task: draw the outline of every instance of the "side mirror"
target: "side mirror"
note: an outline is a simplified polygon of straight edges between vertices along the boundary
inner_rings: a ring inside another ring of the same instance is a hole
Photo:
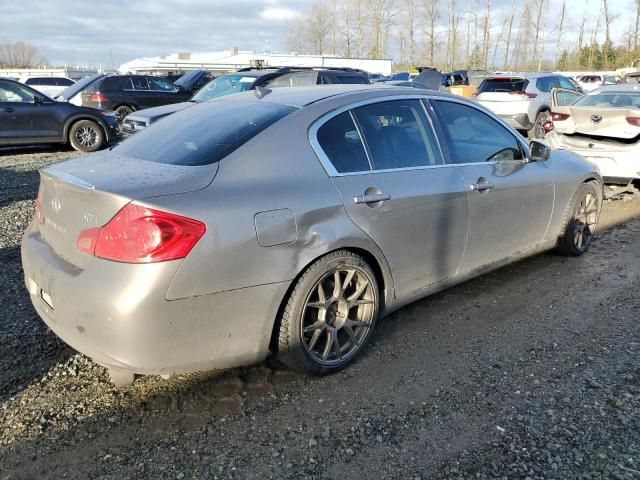
[[[551,152],[551,148],[547,145],[541,142],[535,140],[530,142],[529,149],[529,156],[531,161],[540,162],[548,160],[550,157]]]
[[[42,104],[47,103],[48,99],[46,97],[38,95],[35,95],[34,98],[34,103],[37,104]]]

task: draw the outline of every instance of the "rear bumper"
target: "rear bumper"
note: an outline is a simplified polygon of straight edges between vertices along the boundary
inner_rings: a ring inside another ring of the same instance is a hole
[[[169,301],[165,299],[166,290],[181,261],[134,265],[96,259],[83,270],[73,266],[57,255],[30,227],[25,234],[21,249],[25,279],[31,300],[37,312],[50,329],[70,346],[105,366],[142,374],[168,374],[245,365],[261,361],[268,353],[270,337],[279,306],[288,286],[288,282],[267,285]]]

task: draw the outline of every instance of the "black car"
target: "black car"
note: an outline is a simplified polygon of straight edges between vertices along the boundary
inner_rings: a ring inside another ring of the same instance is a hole
[[[92,108],[78,106],[64,102],[58,102],[19,82],[7,79],[0,79],[0,147],[33,145],[38,144],[69,143],[74,149],[84,152],[93,152],[105,146],[117,136],[117,118],[113,112],[106,112]]]
[[[186,82],[180,85],[175,85],[162,77],[147,75],[116,75],[98,74],[80,81],[63,91],[56,99],[70,102],[76,105],[86,106],[116,112],[119,122],[132,111],[183,102],[191,97],[193,82]]]
[[[258,86],[270,88],[327,84],[369,84],[368,74],[361,70],[346,68],[313,68],[284,67],[260,69],[244,68],[232,73],[223,74],[206,85],[187,102],[173,104],[136,112],[127,116],[123,123],[123,134],[129,135],[145,128],[154,122],[171,114],[200,102],[235,93],[254,89]]]

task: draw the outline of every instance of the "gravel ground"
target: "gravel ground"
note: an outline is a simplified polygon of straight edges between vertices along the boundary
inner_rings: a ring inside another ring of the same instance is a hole
[[[339,478],[438,479],[443,478],[640,479],[640,272],[640,198],[628,196],[605,204],[601,231],[588,254],[580,259],[543,254],[483,276],[404,308],[381,322],[366,355],[345,371],[327,378],[310,378],[291,373],[272,361],[242,369],[181,376],[168,380],[147,376],[120,390],[110,388],[105,370],[61,343],[36,317],[23,286],[19,255],[19,239],[31,216],[37,188],[37,168],[74,155],[71,151],[17,150],[0,154],[0,278],[3,288],[0,321],[0,480],[19,478]]]

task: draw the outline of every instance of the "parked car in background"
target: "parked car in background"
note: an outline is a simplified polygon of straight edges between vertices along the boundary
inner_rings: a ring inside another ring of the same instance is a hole
[[[389,80],[389,77],[385,76],[381,74],[374,73],[370,73],[368,76],[370,82],[372,83],[383,82]]]
[[[604,86],[592,91],[586,95],[580,95],[560,90],[554,91],[554,100],[552,112],[553,129],[547,136],[546,140],[555,148],[577,153],[598,168],[606,184],[624,186],[640,179],[640,85],[622,84]]]
[[[380,318],[424,296],[481,273],[550,248],[578,257],[589,248],[601,209],[601,178],[591,165],[571,152],[554,151],[540,142],[528,143],[514,130],[475,102],[432,91],[350,85],[274,89],[258,96],[247,92],[198,104],[154,125],[104,153],[61,163],[42,169],[36,216],[23,237],[21,252],[26,284],[36,311],[52,330],[66,342],[108,368],[118,384],[132,379],[134,373],[162,375],[260,362],[271,349],[290,369],[326,375],[344,368],[362,352]]]
[[[29,86],[47,96],[52,98],[59,94],[62,91],[76,82],[68,77],[52,76],[23,76],[18,80],[22,83]]]
[[[583,91],[588,92],[593,90],[604,85],[614,85],[620,83],[621,79],[615,75],[593,74],[585,75],[578,77],[577,81]]]
[[[192,95],[198,92],[203,86],[207,84],[215,78],[212,74],[205,70],[194,70],[184,74],[172,82],[175,85],[183,91]]]
[[[74,149],[84,152],[93,152],[105,146],[116,137],[117,120],[114,113],[74,105],[64,102],[57,102],[38,91],[17,81],[0,78],[0,146],[23,146],[41,144],[70,144]]]
[[[503,74],[487,76],[478,87],[475,98],[479,103],[493,111],[511,126],[526,133],[531,138],[545,138],[545,123],[550,120],[551,102],[551,89],[558,88],[579,91],[579,86],[573,81],[564,76],[548,73],[526,73],[510,75]]]
[[[467,81],[465,79],[462,74],[450,72],[451,73],[442,73],[441,86],[446,88],[450,87],[455,86],[467,85]]]
[[[272,88],[329,84],[370,84],[367,72],[348,68],[307,68],[285,67],[276,69],[253,69],[249,68],[238,70],[237,72],[221,75],[204,87],[194,96],[189,101],[166,106],[138,111],[126,117],[123,123],[123,131],[124,135],[130,135],[147,127],[154,122],[171,114],[200,102],[235,93],[254,89],[258,86]]]
[[[480,69],[473,69],[469,70],[455,70],[451,72],[453,75],[457,75],[461,76],[465,85],[479,85],[485,77],[491,74],[488,71]]]
[[[392,74],[389,80],[393,80],[404,81],[410,80],[410,72],[406,71],[402,71],[404,72],[397,72]]]
[[[164,78],[150,75],[114,75],[98,74],[82,80],[63,91],[56,99],[68,101],[76,105],[87,106],[104,110],[110,110],[115,112],[120,123],[129,113],[137,110],[186,101],[192,96],[190,92],[193,84],[179,85],[174,85]]]
[[[621,83],[630,84],[640,84],[640,72],[632,72],[634,73],[629,73],[624,76]]]

